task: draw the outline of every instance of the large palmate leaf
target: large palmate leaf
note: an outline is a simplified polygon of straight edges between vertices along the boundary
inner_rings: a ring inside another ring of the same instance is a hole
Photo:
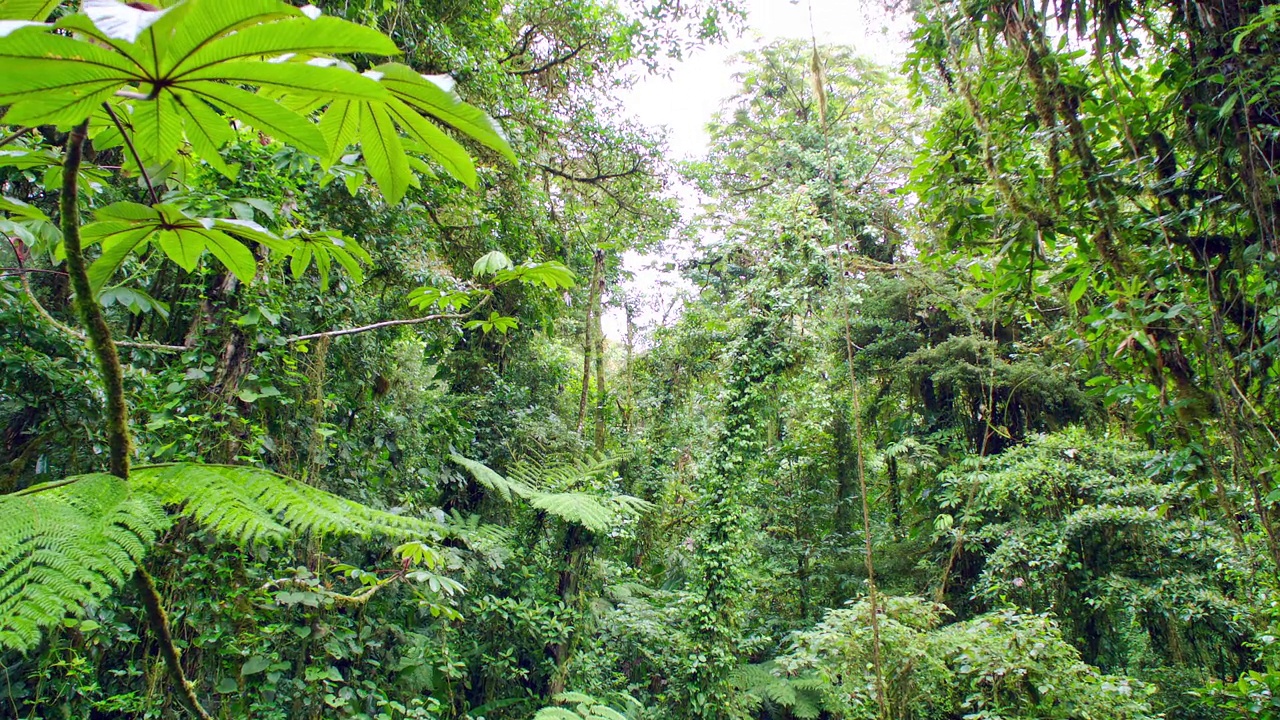
[[[0,23],[7,21],[26,21],[41,22],[45,20],[60,3],[60,0],[0,0]]]
[[[320,123],[329,150],[326,160],[333,164],[355,140],[360,142],[369,172],[390,202],[397,202],[412,183],[412,158],[405,155],[406,146],[420,151],[456,179],[474,188],[477,179],[474,165],[466,150],[434,124],[423,117],[423,113],[457,130],[515,162],[515,155],[501,130],[488,115],[462,101],[452,90],[452,81],[446,77],[421,75],[404,64],[383,64],[362,74],[389,90],[390,99],[339,99],[329,105]],[[409,143],[402,142],[396,133],[397,128],[408,136]]]
[[[83,226],[82,234],[85,244],[102,244],[102,255],[89,267],[88,274],[91,285],[96,291],[102,288],[128,256],[154,243],[172,260],[188,271],[194,271],[206,249],[243,282],[252,281],[256,271],[256,261],[251,251],[233,235],[260,242],[271,234],[251,223],[190,217],[172,205],[161,204],[153,207],[129,202],[119,202],[97,210],[96,221]]]
[[[339,64],[305,62],[308,56],[338,52],[357,52],[378,55],[398,54],[395,44],[379,31],[335,18],[316,17],[276,0],[186,0],[163,10],[144,10],[112,0],[83,0],[81,11],[49,24],[19,27],[0,39],[0,60],[7,70],[0,78],[0,104],[9,104],[5,122],[27,124],[69,124],[85,120],[98,104],[123,94],[132,101],[127,112],[139,151],[158,158],[173,152],[185,133],[195,150],[205,156],[228,139],[226,131],[207,126],[221,112],[224,127],[231,116],[314,154],[324,154],[325,142],[313,123],[278,103],[239,88],[244,85],[312,96],[327,102],[336,98],[390,99],[382,85]],[[282,61],[282,54],[293,54],[299,61]]]
[[[498,126],[483,112],[459,100],[449,82],[419,74],[407,66],[391,63],[363,73],[331,56],[340,54],[393,55],[400,51],[379,31],[274,0],[184,0],[164,9],[145,9],[113,0],[83,0],[80,11],[50,23],[32,22],[48,14],[36,0],[2,0],[0,26],[0,106],[8,106],[3,120],[10,124],[71,126],[92,116],[96,142],[105,147],[129,142],[143,164],[157,166],[176,158],[185,141],[193,153],[230,177],[235,171],[220,156],[220,150],[236,137],[233,119],[332,163],[354,140],[360,143],[368,170],[390,204],[397,202],[417,180],[414,171],[431,173],[421,159],[406,155],[406,144],[470,187],[476,184],[476,171],[468,152],[429,118],[453,128],[514,161],[514,154]],[[318,126],[310,117],[319,108],[326,108]]]

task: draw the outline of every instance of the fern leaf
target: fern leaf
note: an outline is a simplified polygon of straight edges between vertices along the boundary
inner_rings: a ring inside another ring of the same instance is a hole
[[[817,718],[821,715],[822,703],[821,697],[816,693],[812,691],[804,690],[806,691],[797,691],[794,696],[794,700],[790,707],[793,715],[800,720],[811,720]]]
[[[606,532],[613,524],[617,514],[593,495],[578,492],[538,494],[530,499],[530,505],[550,513],[568,522],[576,523],[594,532]]]
[[[498,493],[506,501],[510,502],[513,497],[527,498],[534,493],[533,488],[521,482],[505,478],[482,463],[464,457],[455,453],[451,453],[450,458],[453,462],[467,469],[478,483],[483,486]]]
[[[171,524],[159,502],[145,493],[132,492],[128,483],[111,475],[95,474],[71,478],[56,484],[35,487],[18,494],[0,496],[0,647],[24,651],[39,643],[41,629],[57,623],[86,604],[103,599],[132,574],[159,532]]]
[[[640,514],[651,508],[651,503],[628,495],[585,492],[578,489],[588,487],[619,461],[615,458],[594,459],[590,462],[579,462],[539,465],[522,462],[514,463],[506,478],[483,464],[451,453],[451,459],[468,470],[480,484],[499,493],[507,502],[517,497],[527,500],[534,507],[547,512],[567,522],[575,523],[595,532],[606,532],[614,526],[622,515]]]
[[[180,507],[180,512],[216,534],[241,543],[265,541],[278,542],[292,535],[302,533],[437,539],[443,535],[442,526],[433,521],[373,509],[283,476],[253,467],[184,464],[141,467],[134,471],[130,481],[137,489],[151,492],[166,505]]]
[[[534,716],[534,720],[582,720],[581,716],[567,709],[558,707],[544,707],[537,712]]]

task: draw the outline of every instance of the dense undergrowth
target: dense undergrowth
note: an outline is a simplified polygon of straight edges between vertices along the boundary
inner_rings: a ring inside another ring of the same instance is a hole
[[[1280,486],[1275,485],[1280,376],[1280,201],[1274,164],[1280,156],[1280,12],[1266,3],[1173,4],[1096,0],[933,2],[890,9],[916,18],[905,67],[881,68],[850,49],[794,40],[762,44],[738,58],[738,90],[711,122],[705,156],[672,163],[660,132],[626,119],[617,90],[739,30],[742,8],[727,2],[351,2],[299,9],[273,0],[185,0],[154,5],[0,1],[0,467],[0,718],[403,718],[585,720],[716,718],[1179,720],[1280,717]],[[622,267],[628,252],[666,260],[685,284],[638,292]],[[675,183],[696,187],[703,204],[682,218]]]

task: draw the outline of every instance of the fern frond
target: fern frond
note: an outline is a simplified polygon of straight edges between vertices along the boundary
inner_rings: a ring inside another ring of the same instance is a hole
[[[578,714],[564,708],[556,707],[544,707],[535,714],[534,720],[583,720]]]
[[[400,538],[441,538],[443,527],[434,521],[377,510],[332,494],[278,474],[252,467],[181,463],[136,468],[130,480],[137,490],[153,493],[163,504],[180,508],[179,513],[192,518],[203,527],[225,538],[242,543],[267,541],[277,543],[294,534],[309,533],[328,535],[385,536]]]
[[[557,492],[583,489],[601,481],[614,477],[613,469],[620,462],[620,458],[601,456],[575,459],[567,462],[552,462],[535,464],[521,461],[513,463],[507,475],[508,479],[538,491]]]
[[[578,488],[591,487],[591,481],[599,479],[619,461],[615,458],[603,458],[550,465],[533,465],[521,462],[514,463],[511,472],[505,477],[481,463],[451,453],[451,459],[468,470],[480,484],[497,492],[509,502],[514,496],[526,499],[534,507],[547,512],[567,522],[575,523],[595,532],[606,532],[615,526],[622,516],[639,514],[650,509],[653,504],[629,495],[586,492]]]
[[[0,498],[0,647],[25,651],[39,642],[41,629],[57,623],[84,604],[102,600],[132,574],[159,532],[172,523],[155,497],[134,491],[125,481],[108,474],[83,475]]]
[[[534,507],[552,514],[568,522],[576,523],[594,532],[605,532],[611,527],[616,514],[593,495],[577,492],[540,494],[530,498],[530,504]]]
[[[452,452],[449,457],[452,461],[468,470],[476,481],[485,487],[498,493],[506,501],[510,502],[513,497],[527,498],[536,492],[532,487],[517,481],[509,480],[482,463],[464,457]]]
[[[821,696],[812,690],[806,690],[802,691],[797,689],[790,707],[792,714],[800,720],[812,720],[820,716],[823,705]]]

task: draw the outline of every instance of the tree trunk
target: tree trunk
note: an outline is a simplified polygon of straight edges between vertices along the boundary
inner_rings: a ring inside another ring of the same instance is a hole
[[[597,261],[593,269],[593,273],[590,285],[583,330],[583,365],[581,394],[580,392],[577,425],[577,430],[580,434],[584,428],[590,391],[591,359],[595,345],[593,335],[593,315],[598,305],[596,294],[599,286],[599,274],[602,268],[601,262]]]
[[[852,521],[852,500],[854,493],[855,456],[846,409],[842,407],[837,409],[832,428],[833,448],[835,456],[836,490],[835,528],[838,533],[850,532]]]
[[[607,437],[606,419],[605,415],[607,396],[605,380],[604,349],[605,345],[601,322],[604,287],[604,266],[605,252],[598,248],[595,252],[595,263],[593,274],[595,307],[592,312],[593,324],[596,386],[596,402],[594,416],[595,429],[594,436],[594,447],[597,454],[604,453]]]

